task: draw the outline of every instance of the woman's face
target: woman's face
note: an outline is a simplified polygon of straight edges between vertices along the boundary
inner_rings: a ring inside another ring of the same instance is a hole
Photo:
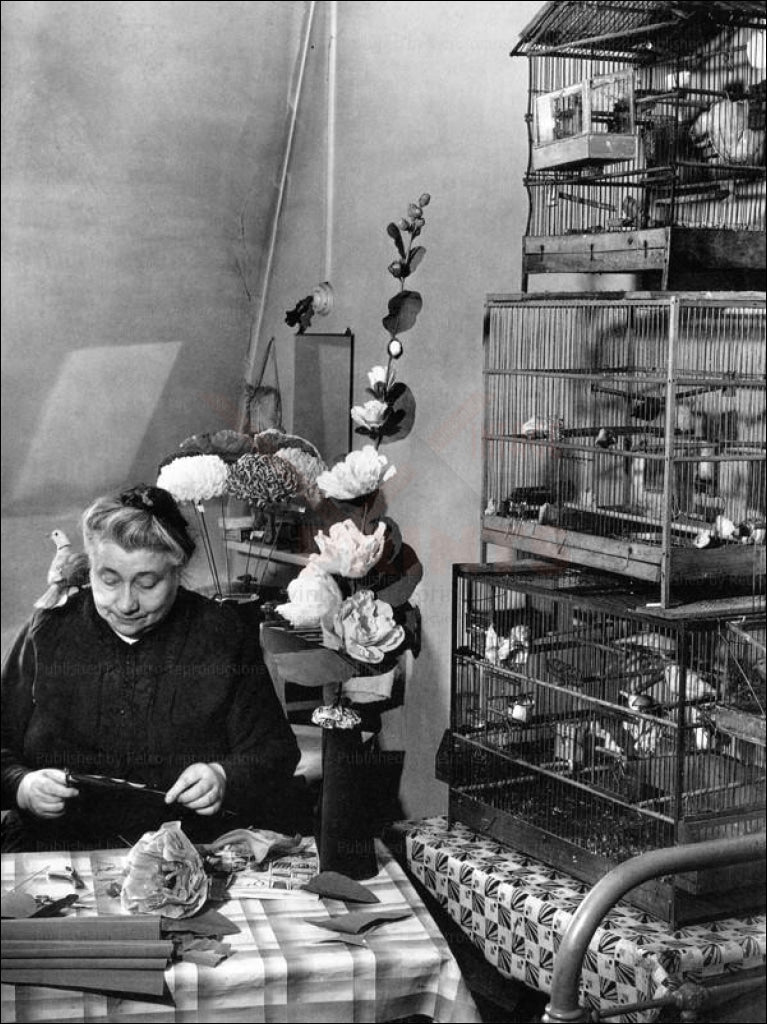
[[[176,600],[180,571],[167,554],[146,549],[127,551],[113,542],[96,540],[88,551],[91,565],[90,576],[93,597],[97,613],[117,632],[127,637],[138,638],[165,618]]]

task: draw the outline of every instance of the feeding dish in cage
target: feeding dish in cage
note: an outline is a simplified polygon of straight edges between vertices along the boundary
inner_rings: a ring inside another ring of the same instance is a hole
[[[635,131],[633,73],[619,73],[587,79],[579,83],[536,97],[534,111],[534,134],[531,158],[533,170],[589,164],[602,164],[635,159],[637,154],[637,135]]]

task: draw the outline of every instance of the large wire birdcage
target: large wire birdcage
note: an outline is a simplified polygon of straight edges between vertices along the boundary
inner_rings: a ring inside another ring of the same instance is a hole
[[[646,607],[647,592],[629,590],[621,579],[529,561],[502,565],[461,565],[454,567],[453,666],[448,778],[451,815],[585,880],[594,881],[610,867],[636,854],[672,845],[763,830],[765,826],[765,634],[763,614],[734,614],[732,608],[686,608],[683,615]],[[740,866],[737,873],[703,872],[640,888],[631,899],[673,922],[754,906],[753,872]]]
[[[656,583],[660,604],[668,605],[682,586],[705,585],[723,592],[764,593],[766,414],[764,295],[660,295],[489,296],[486,303],[482,542],[515,547],[538,556],[578,563]]]
[[[549,3],[523,32],[512,54],[529,58],[529,164],[525,179],[529,200],[529,217],[523,249],[523,275],[552,272],[652,274],[654,286],[678,287],[680,279],[702,274],[712,281],[723,271],[753,274],[752,288],[764,265],[765,193],[765,15],[763,5],[746,3],[669,4],[619,1],[615,3]]]

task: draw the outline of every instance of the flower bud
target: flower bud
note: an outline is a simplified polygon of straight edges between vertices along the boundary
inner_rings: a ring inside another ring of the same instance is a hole
[[[407,211],[408,217],[412,219],[420,217],[422,213],[422,208],[418,205],[413,203],[409,203]]]
[[[397,225],[403,230],[406,231],[410,231],[412,228],[412,223],[409,219],[401,218]]]
[[[423,207],[429,204],[431,197],[429,193],[426,192],[421,194],[419,198],[418,203],[421,207]]]
[[[388,267],[388,271],[396,278],[400,279],[403,275],[403,267],[401,261],[393,261]]]
[[[398,338],[392,338],[388,344],[387,349],[388,355],[393,359],[399,359],[403,352],[403,348],[402,344]]]

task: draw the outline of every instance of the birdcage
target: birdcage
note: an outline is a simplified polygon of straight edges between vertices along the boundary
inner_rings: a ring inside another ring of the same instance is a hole
[[[533,169],[610,163],[636,158],[637,138],[634,122],[633,73],[620,72],[615,74],[597,77],[535,98],[534,137],[531,158]]]
[[[529,198],[529,218],[523,248],[523,275],[555,272],[649,274],[645,284],[664,287],[715,286],[723,271],[733,275],[732,288],[746,275],[751,275],[749,287],[759,287],[764,264],[765,194],[765,18],[764,5],[739,2],[674,4],[618,1],[610,4],[548,3],[524,31],[511,54],[529,58],[529,163],[525,181]]]
[[[687,607],[683,614],[648,608],[646,589],[629,590],[622,579],[533,561],[453,567],[452,696],[447,761],[451,816],[591,883],[624,859],[658,848],[765,829],[765,717],[764,604]],[[753,907],[763,891],[762,864],[737,868],[688,873],[642,886],[631,897],[637,904],[675,923]]]
[[[763,593],[765,586],[765,399],[765,295],[592,294],[560,296],[488,296],[485,321],[482,542],[513,547],[537,556],[582,564],[657,584],[657,600],[666,607],[687,587],[704,585],[721,593]]]

